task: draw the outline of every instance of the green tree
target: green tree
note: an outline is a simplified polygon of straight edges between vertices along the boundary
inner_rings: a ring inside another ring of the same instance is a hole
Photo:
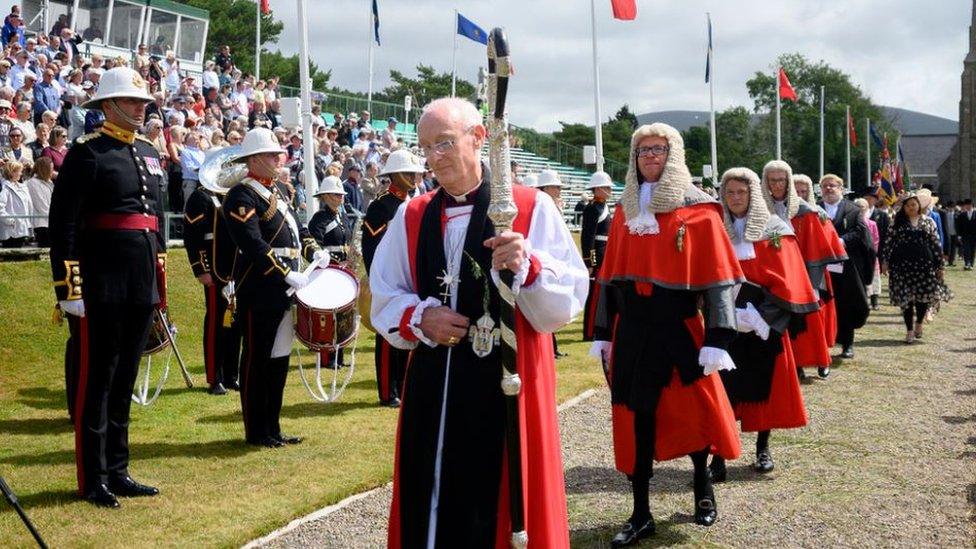
[[[256,27],[257,10],[255,6],[255,0],[186,0],[184,3],[210,11],[210,21],[205,54],[212,58],[222,45],[229,45],[234,58],[235,64],[245,73],[253,74],[255,66],[254,59],[254,34]],[[300,85],[298,55],[285,56],[278,51],[270,52],[262,47],[261,62],[261,75],[278,75],[282,84],[296,87]],[[283,29],[283,24],[275,19],[272,14],[261,15],[261,36],[262,44],[276,44]],[[325,89],[332,71],[321,72],[314,63],[310,63],[310,72],[314,89]]]
[[[796,173],[806,173],[816,179],[819,171],[819,126],[820,86],[825,88],[825,172],[832,172],[844,177],[846,169],[845,148],[845,134],[846,128],[845,107],[849,104],[858,135],[858,147],[852,147],[852,184],[855,189],[863,188],[866,182],[864,153],[866,140],[871,137],[864,132],[864,120],[869,117],[880,134],[889,134],[893,140],[895,133],[891,124],[846,73],[821,61],[814,64],[798,53],[780,55],[770,70],[756,73],[746,84],[754,104],[754,112],[765,112],[770,114],[760,119],[755,130],[755,142],[767,159],[775,157],[775,121],[776,81],[774,72],[776,67],[784,67],[799,98],[796,102],[786,100],[781,102],[782,151],[784,160],[790,163]],[[872,166],[877,169],[876,149],[873,153]]]
[[[374,94],[374,98],[379,100],[402,105],[405,96],[412,95],[414,105],[421,107],[435,99],[451,95],[451,73],[438,73],[433,67],[419,63],[416,68],[417,76],[412,78],[397,70],[391,70],[389,75],[394,84],[387,87],[379,94]],[[475,86],[466,80],[456,79],[456,96],[474,100]]]

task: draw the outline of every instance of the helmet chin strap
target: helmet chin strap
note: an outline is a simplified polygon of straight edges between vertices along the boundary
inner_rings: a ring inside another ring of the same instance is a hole
[[[135,129],[139,128],[141,125],[140,121],[127,115],[116,103],[115,99],[107,99],[102,101],[102,105],[107,107],[116,115]]]

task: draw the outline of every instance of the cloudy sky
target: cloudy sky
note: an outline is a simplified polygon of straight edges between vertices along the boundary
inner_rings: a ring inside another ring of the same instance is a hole
[[[770,70],[776,54],[798,51],[811,60],[823,60],[847,73],[877,103],[958,119],[961,65],[968,50],[968,28],[972,18],[972,2],[957,0],[792,0],[780,2],[753,0],[639,0],[636,21],[613,20],[609,0],[596,0],[603,110],[605,118],[626,102],[635,113],[675,109],[708,110],[708,88],[703,79],[706,44],[705,12],[712,14],[715,55],[715,104],[719,110],[735,105],[752,106],[744,84],[757,70]],[[517,72],[509,91],[510,117],[514,123],[543,130],[559,129],[558,121],[592,122],[594,114],[589,0],[379,0],[382,47],[375,51],[374,90],[388,85],[391,68],[414,75],[413,67],[421,62],[444,72],[451,71],[455,9],[484,28],[506,27]],[[332,84],[366,92],[369,0],[310,0],[309,32],[312,58],[319,66],[332,70]],[[276,17],[286,25],[277,47],[287,53],[298,52],[297,0],[270,0]],[[475,82],[479,65],[485,65],[485,49],[481,45],[461,37],[457,54],[458,76]]]

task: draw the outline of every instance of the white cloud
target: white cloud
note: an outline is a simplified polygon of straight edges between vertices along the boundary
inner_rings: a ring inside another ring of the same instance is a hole
[[[957,119],[962,63],[967,51],[972,2],[960,0],[919,1],[915,0],[807,0],[786,2],[697,0],[681,2],[639,0],[638,20],[628,22],[612,20],[609,0],[597,0],[597,25],[601,63],[602,104],[605,118],[626,102],[635,113],[671,109],[708,109],[708,89],[704,83],[705,39],[705,11],[711,11],[714,28],[716,109],[740,104],[752,108],[744,83],[758,70],[769,70],[776,54],[798,51],[811,60],[822,60],[847,73],[875,102]],[[451,71],[455,9],[487,30],[500,25],[507,29],[517,70],[510,87],[509,106],[513,123],[545,130],[557,129],[559,120],[593,123],[590,5],[584,0],[505,0],[452,2],[432,0],[379,0],[382,47],[375,51],[374,90],[388,86],[390,68],[412,74],[416,63],[428,64],[443,72]],[[333,71],[332,84],[365,92],[367,85],[367,49],[371,0],[308,0],[311,55],[316,65]],[[295,0],[270,0],[275,16],[286,25],[277,46],[285,53],[298,52],[299,39]],[[483,46],[460,37],[457,59],[459,77],[476,81],[478,67],[485,64]]]

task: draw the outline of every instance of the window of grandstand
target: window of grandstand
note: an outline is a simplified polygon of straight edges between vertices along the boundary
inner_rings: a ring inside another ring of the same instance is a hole
[[[85,41],[101,43],[105,42],[105,34],[107,30],[108,17],[111,0],[80,0],[76,16],[75,27]]]
[[[146,42],[149,47],[149,54],[164,56],[168,50],[173,50],[176,40],[178,16],[175,14],[156,10],[152,10],[149,25]]]
[[[22,0],[21,6],[25,24],[28,31],[50,33],[54,30],[59,33],[61,27],[70,26],[71,12],[74,0],[33,0]],[[48,7],[46,18],[43,14],[39,16],[45,3]],[[48,23],[45,29],[45,19]]]
[[[112,20],[108,45],[127,49],[134,50],[140,42],[139,35],[141,28],[141,22],[144,6],[119,0],[115,0],[112,12]]]
[[[180,21],[180,34],[177,52],[177,57],[183,59],[191,60],[198,63],[202,62],[206,22],[201,20],[189,18],[185,16],[181,16]]]

